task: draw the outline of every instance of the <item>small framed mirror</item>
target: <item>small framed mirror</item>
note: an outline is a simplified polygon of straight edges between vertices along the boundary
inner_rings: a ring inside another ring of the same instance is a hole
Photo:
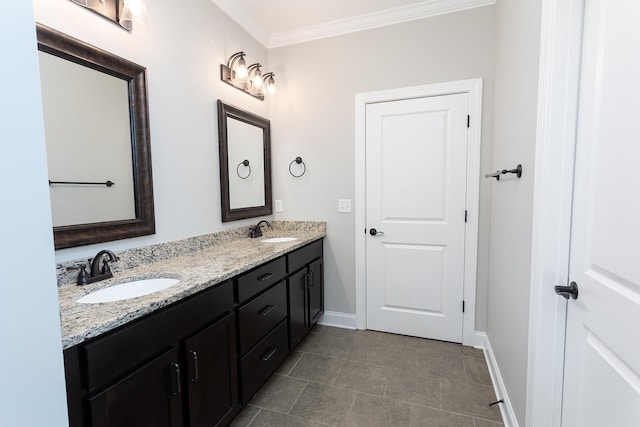
[[[271,173],[270,138],[270,121],[264,118],[222,102],[218,99],[218,117],[222,221],[227,222],[242,219],[268,215],[272,214]]]
[[[52,213],[55,249],[59,249],[154,234],[155,228],[146,77],[146,68],[37,23],[37,32]]]

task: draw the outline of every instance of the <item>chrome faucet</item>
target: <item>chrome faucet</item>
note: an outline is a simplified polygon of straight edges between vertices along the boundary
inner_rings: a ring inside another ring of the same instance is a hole
[[[94,258],[87,260],[90,264],[90,272],[86,272],[86,264],[80,264],[67,268],[67,270],[79,270],[77,280],[77,285],[84,285],[107,279],[113,277],[113,274],[108,263],[118,261],[119,259],[111,250],[100,250]],[[102,261],[102,267],[100,267],[100,262],[104,255],[108,255],[108,260]]]
[[[262,223],[264,223],[268,226],[271,227],[270,223],[269,222],[265,220],[260,220],[257,225],[251,229],[250,233],[250,237],[253,238],[257,238],[262,236],[262,232],[260,227]]]

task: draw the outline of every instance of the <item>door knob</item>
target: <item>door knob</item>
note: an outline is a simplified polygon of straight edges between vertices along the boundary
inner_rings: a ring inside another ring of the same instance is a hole
[[[376,230],[375,228],[371,228],[369,232],[370,235],[373,236],[380,235],[384,235],[384,232]]]
[[[578,288],[577,283],[572,281],[569,286],[555,286],[555,293],[563,297],[568,300],[571,296],[572,299],[577,299],[578,295]]]

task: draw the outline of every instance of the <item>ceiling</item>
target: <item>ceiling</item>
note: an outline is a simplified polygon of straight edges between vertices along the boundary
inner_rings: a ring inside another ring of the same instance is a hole
[[[413,20],[493,4],[494,0],[322,0],[211,0],[216,5],[264,45],[270,48],[339,35]]]

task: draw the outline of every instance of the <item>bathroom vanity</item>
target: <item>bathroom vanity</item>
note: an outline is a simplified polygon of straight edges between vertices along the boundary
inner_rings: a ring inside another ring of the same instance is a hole
[[[154,274],[181,278],[179,284],[164,291],[131,300],[89,305],[75,303],[76,297],[91,290],[76,286],[61,288],[60,293],[70,426],[202,426],[227,425],[273,373],[320,317],[323,311],[323,230],[295,234],[298,240],[282,243],[266,243],[258,239],[245,238],[223,243],[198,251],[131,269],[119,275],[134,278]]]

